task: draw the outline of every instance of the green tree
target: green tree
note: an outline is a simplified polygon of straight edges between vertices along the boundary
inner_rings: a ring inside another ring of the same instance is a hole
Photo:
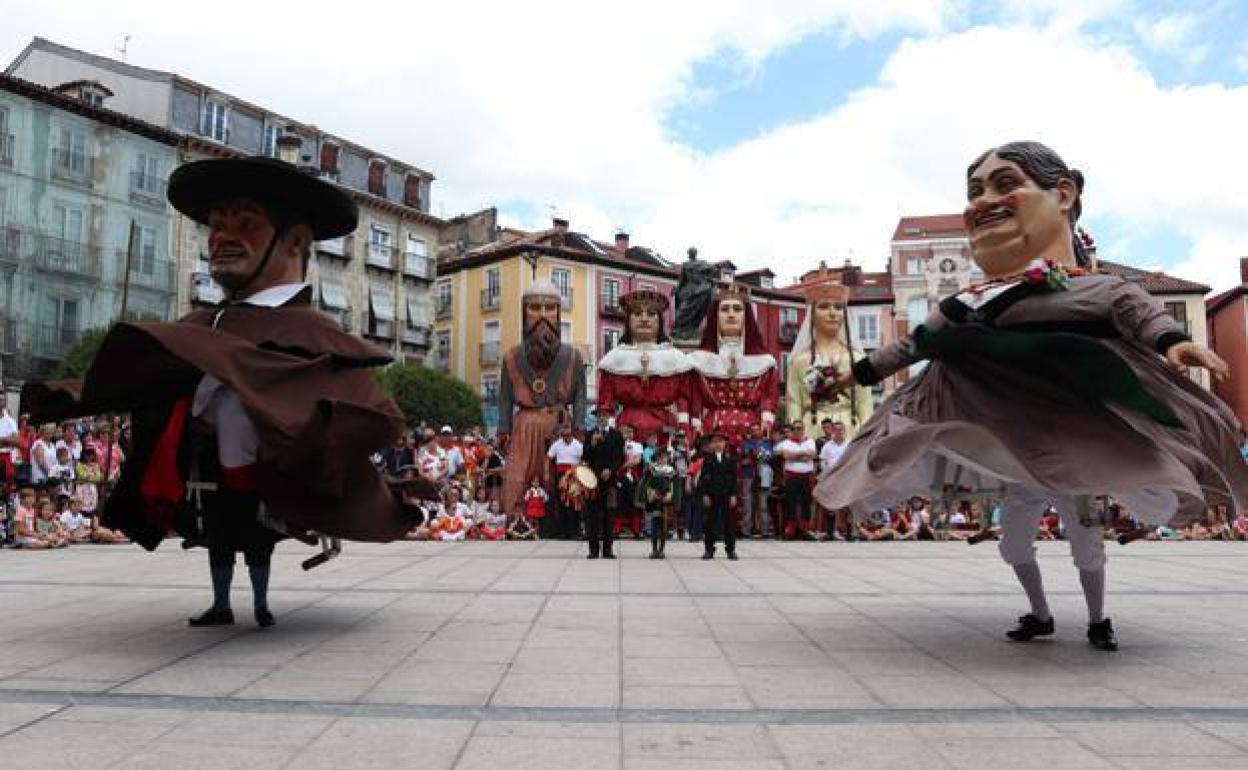
[[[108,331],[108,328],[95,328],[83,332],[69,349],[64,358],[51,375],[53,379],[76,379],[84,377],[91,365],[102,342]]]
[[[410,427],[423,423],[434,426],[449,425],[459,429],[484,423],[480,396],[467,384],[455,378],[429,368],[402,364],[394,364],[378,372],[378,377],[384,389],[395,400]]]

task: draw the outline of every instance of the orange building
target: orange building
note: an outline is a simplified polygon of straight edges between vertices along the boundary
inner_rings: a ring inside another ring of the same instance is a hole
[[[1214,382],[1214,392],[1231,406],[1241,423],[1248,425],[1248,256],[1240,260],[1241,284],[1208,300],[1206,306],[1207,322],[1210,345],[1230,366],[1230,375],[1227,382]]]

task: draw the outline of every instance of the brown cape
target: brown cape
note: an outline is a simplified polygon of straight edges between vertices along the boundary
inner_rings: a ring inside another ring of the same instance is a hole
[[[22,396],[41,417],[58,417],[127,410],[133,414],[133,445],[130,459],[104,511],[104,523],[121,528],[146,547],[153,549],[162,537],[142,515],[138,487],[155,442],[175,401],[192,396],[202,376],[209,373],[238,394],[258,433],[257,490],[271,513],[296,531],[308,530],[354,540],[385,542],[401,537],[411,525],[400,496],[390,490],[370,461],[370,455],[392,443],[405,426],[402,415],[369,369],[391,360],[379,347],[347,334],[310,305],[306,289],[285,305],[277,308],[237,305],[195,311],[175,323],[119,323],[109,331],[84,382],[51,382],[29,386]]]

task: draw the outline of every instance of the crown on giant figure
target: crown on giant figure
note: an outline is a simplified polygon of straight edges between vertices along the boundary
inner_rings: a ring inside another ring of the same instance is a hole
[[[835,280],[835,275],[829,270],[824,265],[804,289],[804,294],[809,305],[813,306],[823,301],[830,300],[835,304],[844,305],[848,302],[851,295],[851,288]]]
[[[650,288],[640,288],[631,291],[620,297],[619,304],[626,314],[631,314],[643,310],[651,310],[660,314],[669,308],[669,300],[666,295],[656,289]]]
[[[804,291],[808,304],[813,306],[823,301],[829,300],[838,305],[843,305],[848,302],[851,292],[850,288],[836,283],[821,283],[808,286]]]
[[[748,303],[750,296],[748,287],[743,284],[733,282],[728,284],[720,289],[717,293],[717,299],[721,301],[728,300],[738,300],[744,303]]]

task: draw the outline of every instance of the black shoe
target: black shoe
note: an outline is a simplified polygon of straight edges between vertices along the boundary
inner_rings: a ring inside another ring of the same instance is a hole
[[[615,559],[618,557],[613,553],[609,552],[602,554],[602,558],[607,559]]]
[[[255,608],[254,614],[257,625],[261,628],[266,628],[275,625],[275,617],[267,607]]]
[[[1107,618],[1098,623],[1089,624],[1087,634],[1089,643],[1098,650],[1107,651],[1118,651],[1118,642],[1110,619]]]
[[[1006,635],[1016,641],[1030,641],[1038,636],[1053,636],[1053,619],[1042,620],[1035,615],[1028,613],[1018,620],[1017,628],[1006,631]]]
[[[710,550],[706,550],[703,554],[701,558],[703,560],[712,560],[714,557],[714,551]]]
[[[733,561],[739,560],[735,551],[728,551],[727,554],[727,559]]]
[[[1018,618],[1018,626],[1014,629],[1007,631],[1006,635],[1012,640],[1018,642],[1026,642],[1038,636],[1049,636],[1055,633],[1055,625],[1052,616],[1046,621],[1039,620],[1034,614],[1029,613]]]
[[[600,558],[598,553],[596,552],[589,552],[586,558],[591,560],[598,559]]]
[[[232,609],[227,608],[223,609],[211,608],[199,616],[188,619],[188,624],[192,627],[200,627],[230,625],[234,624],[234,617]]]

